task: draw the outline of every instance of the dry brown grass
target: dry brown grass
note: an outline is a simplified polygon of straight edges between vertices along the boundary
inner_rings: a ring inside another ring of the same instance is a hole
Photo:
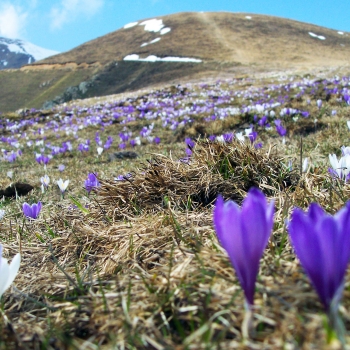
[[[34,348],[40,345],[49,348],[74,348],[95,349],[98,343],[101,349],[112,346],[119,348],[170,349],[182,344],[179,349],[235,348],[272,349],[282,348],[287,344],[293,348],[322,348],[325,343],[321,305],[294,256],[288,242],[283,222],[294,203],[306,208],[312,199],[333,210],[343,204],[335,192],[340,191],[342,196],[347,197],[350,191],[349,186],[337,188],[335,183],[323,175],[306,174],[298,181],[299,174],[283,172],[281,159],[270,151],[256,151],[249,146],[237,143],[230,146],[204,141],[197,146],[193,159],[186,163],[158,156],[135,172],[132,180],[115,183],[105,180],[90,206],[88,215],[69,208],[67,201],[60,204],[61,213],[55,211],[45,223],[41,220],[27,224],[17,237],[21,241],[23,261],[13,292],[5,297],[4,304],[8,321],[2,319],[2,338],[7,347]],[[274,233],[262,260],[257,286],[254,322],[257,332],[256,337],[247,341],[242,339],[240,327],[243,320],[243,293],[225,253],[218,243],[212,227],[211,203],[193,199],[191,207],[186,198],[199,198],[198,193],[210,193],[214,198],[218,192],[240,201],[248,188],[257,185],[276,201],[276,223]],[[350,322],[348,299],[349,291],[345,290],[343,317]],[[11,244],[4,244],[5,251],[12,256],[19,249],[16,240]],[[222,159],[230,160],[230,177],[222,169]],[[55,234],[55,238],[43,236],[48,225]],[[44,242],[37,241],[38,233],[44,238]],[[328,185],[335,191],[324,192]],[[245,171],[250,181],[246,182]]]
[[[295,172],[290,172],[282,162],[282,158],[276,155],[271,148],[268,153],[257,151],[253,147],[243,143],[234,141],[232,146],[208,141],[202,141],[196,147],[191,159],[174,160],[164,156],[156,155],[137,173],[131,174],[131,177],[117,183],[113,180],[103,181],[103,185],[99,192],[97,215],[106,215],[111,218],[122,218],[134,214],[157,211],[167,206],[168,201],[175,204],[178,209],[192,209],[205,207],[212,204],[219,194],[240,203],[251,187],[260,187],[267,195],[273,195],[288,187],[296,185],[299,175]]]

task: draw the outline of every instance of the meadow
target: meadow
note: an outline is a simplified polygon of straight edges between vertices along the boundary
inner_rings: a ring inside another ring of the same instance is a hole
[[[342,170],[331,162],[329,154],[346,159],[349,145],[350,95],[350,75],[327,73],[213,80],[203,83],[190,83],[134,93],[75,101],[44,111],[33,109],[16,113],[0,114],[0,243],[3,247],[3,257],[12,260],[16,253],[21,253],[21,265],[14,283],[1,297],[0,348],[9,349],[303,349],[342,348],[339,340],[333,338],[328,327],[323,305],[295,254],[287,229],[288,221],[295,206],[305,210],[315,201],[332,215],[346,205],[350,192],[347,163],[341,163]],[[219,195],[240,205],[251,188],[259,188],[275,208],[272,234],[262,257],[255,288],[251,336],[244,335],[245,301],[244,291],[213,226],[213,208]],[[344,342],[350,342],[350,277],[347,273],[339,311],[346,330]],[[23,213],[23,204],[42,203],[41,212],[33,219]]]

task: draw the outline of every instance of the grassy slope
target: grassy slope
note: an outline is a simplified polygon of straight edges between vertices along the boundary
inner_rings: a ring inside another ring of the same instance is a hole
[[[348,145],[349,133],[346,126],[348,108],[334,99],[324,100],[321,112],[315,107],[315,99],[321,96],[313,96],[310,119],[288,122],[289,135],[285,146],[273,132],[259,132],[260,137],[264,142],[264,149],[258,152],[238,144],[226,147],[218,144],[198,146],[191,165],[177,162],[177,158],[184,155],[184,144],[177,142],[179,134],[170,130],[162,131],[160,120],[155,120],[155,129],[162,140],[161,145],[149,145],[136,149],[140,156],[137,160],[106,163],[107,155],[97,158],[95,150],[84,155],[74,150],[71,157],[56,157],[48,164],[47,172],[52,179],[71,179],[66,197],[62,199],[54,183],[45,194],[41,194],[39,178],[46,170],[33,163],[33,150],[39,152],[40,145],[27,150],[16,163],[2,163],[0,170],[0,188],[18,180],[30,181],[37,189],[25,198],[0,202],[7,216],[0,223],[0,241],[4,243],[6,256],[12,257],[22,247],[23,263],[15,283],[16,288],[3,296],[3,307],[11,327],[1,318],[1,346],[35,348],[109,349],[113,346],[128,349],[155,349],[262,348],[266,349],[299,348],[323,348],[326,342],[321,305],[293,254],[286,233],[284,223],[294,205],[306,208],[310,202],[317,200],[331,214],[343,205],[350,193],[349,185],[333,182],[327,173],[328,153],[338,153],[341,145]],[[251,183],[266,184],[265,190],[269,197],[276,199],[276,216],[273,236],[263,257],[257,284],[255,318],[256,336],[244,342],[240,328],[244,317],[243,294],[226,254],[220,247],[212,227],[212,205],[195,207],[204,198],[201,189],[217,190],[240,201]],[[249,122],[249,117],[242,115],[207,125],[199,118],[193,124],[206,132],[219,134],[231,130],[238,130]],[[312,168],[299,180],[298,169],[293,172],[295,177],[285,189],[282,184],[290,175],[283,164],[293,159],[295,168],[299,162],[300,135],[303,135],[303,156],[309,156]],[[40,219],[34,222],[23,221],[20,207],[23,201],[34,202],[42,200],[44,205]],[[82,183],[90,171],[96,172],[103,183],[100,193],[86,197]],[[349,306],[349,288],[346,286],[342,313],[347,329],[350,329]],[[255,86],[264,86],[268,81],[250,80],[225,89],[250,89]],[[72,195],[89,208],[88,216],[73,208],[68,195]],[[117,123],[105,128],[102,136],[112,135],[116,137],[125,125]],[[130,171],[134,172],[134,182],[116,183],[112,178]],[[307,93],[301,100],[291,99],[288,107],[307,108]],[[93,137],[99,128],[90,127],[79,132],[80,140]],[[181,131],[181,138],[199,136],[192,126]],[[127,126],[134,132],[150,122],[132,122]],[[55,133],[46,133],[47,142],[57,142]],[[128,102],[136,104],[148,98],[146,94]],[[147,163],[151,152],[158,154],[156,162]],[[56,170],[59,163],[67,165],[62,175]],[[174,96],[174,90],[162,89],[165,95]],[[217,84],[209,84],[206,89],[215,91]],[[6,175],[9,170],[15,171],[11,181]],[[203,89],[192,86],[198,97]],[[60,142],[71,137],[62,132]],[[336,116],[329,116],[332,109],[338,110]],[[115,143],[109,152],[118,151]],[[237,97],[232,105],[241,105]],[[318,117],[318,127],[312,121]],[[193,106],[189,99],[185,105]]]
[[[4,112],[13,111],[22,108],[40,108],[45,101],[52,99],[63,92],[70,86],[77,85],[91,76],[93,71],[89,70],[49,70],[31,71],[23,72],[19,70],[12,70],[10,71],[4,71],[0,72],[0,85],[2,86],[0,100],[0,111]],[[43,86],[41,85],[46,82],[50,84]]]

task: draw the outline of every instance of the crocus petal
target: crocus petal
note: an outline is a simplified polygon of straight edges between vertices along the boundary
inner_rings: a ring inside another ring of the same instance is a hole
[[[314,223],[315,225],[322,219],[325,214],[325,213],[321,207],[321,206],[316,203],[311,203],[309,207],[308,213],[309,217]]]
[[[15,255],[15,256],[11,262],[11,263],[9,266],[6,262],[6,266],[8,267],[8,273],[7,280],[0,293],[1,296],[10,286],[13,282],[19,270],[21,260],[21,256],[19,253]],[[0,284],[1,286],[1,282]]]
[[[31,206],[27,203],[25,203],[27,202],[23,203],[22,210],[23,208],[23,214],[24,212],[25,216],[30,217],[32,217],[32,210]]]
[[[319,272],[323,265],[322,261],[323,257],[319,255],[320,248],[318,239],[314,231],[314,225],[307,218],[304,212],[298,208],[293,211],[291,220],[288,225],[288,229],[293,247],[304,269],[315,286],[322,284],[322,277]]]
[[[7,259],[0,257],[1,262],[0,273],[0,297],[1,297],[5,290],[5,286],[7,283],[7,282],[9,275],[9,266],[7,262]]]

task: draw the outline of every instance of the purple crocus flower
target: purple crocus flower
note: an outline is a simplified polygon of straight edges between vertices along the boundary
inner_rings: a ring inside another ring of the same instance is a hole
[[[17,155],[13,152],[11,153],[6,157],[7,161],[11,163],[15,161],[17,157]]]
[[[188,157],[191,157],[193,153],[191,149],[187,148],[185,149],[187,150],[185,150]]]
[[[113,140],[114,139],[110,136],[108,136],[107,140],[103,147],[106,149],[109,149],[111,147]]]
[[[185,142],[187,146],[191,149],[193,149],[195,146],[195,142],[190,138],[185,138]]]
[[[343,338],[343,328],[338,313],[338,309],[344,286],[344,279],[350,258],[350,201],[333,216],[324,212],[318,203],[312,203],[306,213],[299,208],[295,208],[288,226],[289,235],[296,254],[315,289],[326,311],[329,321],[329,325],[336,333],[339,339]]]
[[[87,179],[86,178],[84,185],[85,183],[85,188],[89,194],[94,188],[96,188],[100,186],[99,180],[98,182],[97,176],[93,173],[89,173]]]
[[[280,136],[284,137],[287,133],[287,130],[282,126],[281,121],[280,119],[276,119],[275,122],[276,130]]]
[[[46,156],[41,154],[37,154],[35,160],[36,158],[36,161],[40,164],[42,164],[47,165],[50,160],[50,158]]]
[[[226,143],[231,143],[233,141],[234,135],[233,133],[225,133],[224,135],[223,133],[223,138]]]
[[[253,305],[254,301],[255,280],[259,269],[259,262],[270,236],[273,227],[274,201],[268,203],[264,194],[258,188],[252,188],[243,202],[242,209],[233,201],[224,202],[223,198],[219,196],[216,202],[213,215],[215,231],[221,244],[227,252],[243,289],[248,305]]]
[[[258,122],[259,126],[263,127],[264,126],[266,125],[267,121],[267,117],[265,114]]]
[[[256,131],[252,131],[248,136],[252,144],[253,143],[254,143],[257,138],[258,134]]]
[[[157,135],[155,138],[154,136],[153,142],[158,145],[161,141],[161,140]]]
[[[349,228],[350,224],[350,202],[348,202],[345,207],[332,216],[324,212],[322,208],[316,203],[312,203],[306,213],[299,208],[295,208],[292,214],[292,217],[288,225],[288,229],[293,247],[306,273],[310,279],[326,310],[329,311],[334,298],[340,298],[343,288],[343,282],[350,256],[350,232]]]
[[[42,203],[39,201],[36,205],[35,203],[31,205],[25,202],[22,207],[23,212],[26,217],[32,219],[36,219],[39,215],[42,207]]]

